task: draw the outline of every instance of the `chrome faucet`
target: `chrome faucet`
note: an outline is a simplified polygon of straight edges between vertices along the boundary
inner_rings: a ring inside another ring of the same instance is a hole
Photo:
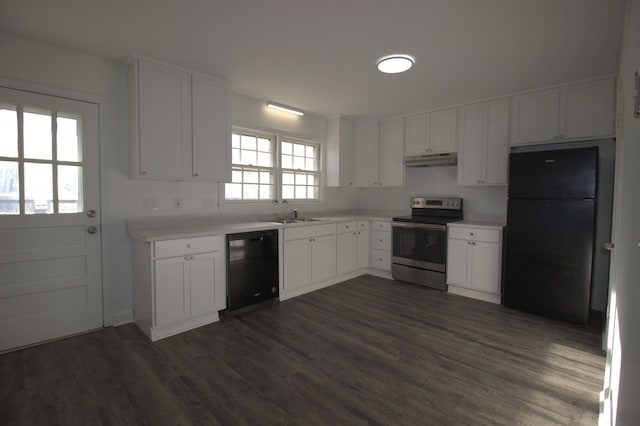
[[[293,219],[298,219],[298,209],[293,209],[291,214]]]

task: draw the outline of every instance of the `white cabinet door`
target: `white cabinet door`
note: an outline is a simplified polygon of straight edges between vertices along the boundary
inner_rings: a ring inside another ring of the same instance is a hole
[[[230,114],[228,109],[229,103],[229,92],[226,84],[208,76],[199,74],[192,74],[192,117],[193,135],[192,176],[195,179],[224,182],[229,182],[231,177],[230,165],[231,161],[230,147],[231,143],[231,133]]]
[[[365,268],[369,266],[369,253],[370,255],[368,223],[365,229],[361,229],[360,224],[363,222],[358,222],[357,241],[357,260],[356,265],[357,269],[361,269]]]
[[[422,113],[422,114],[410,116],[406,118],[406,135],[405,154],[406,156],[413,155],[418,155],[425,154],[427,151],[429,143],[429,124],[430,118],[429,113]]]
[[[328,120],[327,133],[326,166],[327,174],[326,182],[328,187],[349,187],[353,186],[354,180],[354,151],[355,125],[353,121],[342,117]]]
[[[189,284],[188,283],[188,261],[183,257],[175,257],[155,261],[155,325],[160,326],[169,324],[187,319],[190,315]]]
[[[500,294],[499,281],[499,267],[501,263],[499,244],[482,242],[473,242],[471,260],[471,288],[475,290],[496,294]]]
[[[328,235],[330,236],[313,237],[311,244],[311,282],[318,282],[327,280],[336,276],[336,235]]]
[[[189,260],[190,286],[191,316],[195,316],[215,312],[224,308],[224,304],[217,296],[216,291],[216,287],[222,284],[218,277],[220,273],[221,263],[221,257],[219,252],[214,252],[195,255]]]
[[[610,78],[601,80],[567,86],[563,88],[562,98],[561,121],[562,125],[561,136],[565,138],[605,137],[614,135],[615,87],[615,78]]]
[[[457,180],[459,185],[475,185],[480,184],[483,177],[483,147],[485,143],[484,131],[485,117],[485,109],[484,104],[480,103],[479,104],[467,105],[460,108],[460,130],[459,153],[459,160],[457,168]]]
[[[134,177],[161,178],[191,178],[191,77],[188,72],[147,61],[136,59],[132,71],[132,86],[136,89],[132,101],[132,168]]]
[[[311,277],[310,240],[306,238],[298,240],[285,241],[283,254],[284,258],[284,283],[283,285],[285,290],[290,290],[308,285],[311,281]]]
[[[379,130],[379,121],[356,121],[355,126],[355,163],[354,186],[359,187],[375,187],[379,186],[379,143],[380,139]]]
[[[444,109],[430,112],[430,122],[429,153],[447,153],[456,152],[457,113],[457,108]]]
[[[515,96],[513,99],[513,105],[511,145],[521,145],[535,142],[552,141],[558,138],[559,130],[560,92],[559,88],[537,91]]]
[[[509,100],[506,98],[485,103],[485,134],[483,158],[483,184],[494,185],[506,185],[508,180],[509,129]]]
[[[337,259],[337,274],[339,275],[354,271],[357,269],[357,265],[358,255],[357,251],[358,247],[357,240],[357,233],[352,232],[337,234],[337,245],[336,249]]]
[[[449,239],[447,249],[447,259],[446,276],[447,284],[456,285],[462,287],[470,287],[470,277],[469,262],[468,262],[470,246],[469,242],[465,240]]]
[[[381,186],[395,187],[404,185],[404,173],[405,169],[404,164],[404,118],[395,118],[386,120],[381,123],[380,158],[380,177],[379,181]]]

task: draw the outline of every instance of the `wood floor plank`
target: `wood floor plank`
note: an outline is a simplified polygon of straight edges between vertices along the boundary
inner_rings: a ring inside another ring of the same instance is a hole
[[[604,355],[600,348],[600,331],[513,311],[505,307],[371,276],[364,276],[302,296],[271,305],[153,343],[133,324],[117,327],[0,355],[0,411],[3,425],[317,425],[330,424],[367,425],[597,425],[598,399],[604,373]]]

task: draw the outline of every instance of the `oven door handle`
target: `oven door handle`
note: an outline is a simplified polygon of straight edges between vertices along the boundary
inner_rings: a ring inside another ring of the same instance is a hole
[[[427,224],[415,223],[396,222],[392,222],[392,227],[406,228],[410,228],[425,229],[431,230],[446,231],[446,225]]]

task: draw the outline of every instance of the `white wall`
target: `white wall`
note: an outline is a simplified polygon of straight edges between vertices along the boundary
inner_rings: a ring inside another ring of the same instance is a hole
[[[368,209],[401,209],[409,212],[410,200],[412,196],[440,196],[463,197],[464,218],[479,219],[491,219],[504,221],[506,217],[507,201],[507,186],[485,187],[462,187],[456,185],[457,166],[445,166],[443,167],[405,168],[405,188],[362,189],[357,191],[358,204],[359,208]]]
[[[600,420],[600,425],[640,425],[640,405],[637,400],[640,393],[640,224],[640,193],[638,186],[640,179],[640,118],[633,118],[634,72],[640,68],[640,0],[627,0],[625,7],[625,29],[622,50],[619,78],[620,89],[618,99],[620,122],[618,132],[613,238],[615,246],[612,256],[611,291],[608,324],[607,361],[603,394],[604,400]]]
[[[324,201],[320,203],[293,203],[286,205],[235,205],[209,209],[203,208],[203,197],[212,197],[218,201],[218,184],[201,182],[162,182],[129,180],[128,107],[128,86],[125,60],[116,62],[46,44],[6,35],[0,33],[0,82],[9,86],[100,103],[100,135],[101,159],[103,262],[103,282],[107,296],[105,300],[105,322],[110,323],[112,313],[115,323],[127,321],[131,318],[132,299],[131,246],[126,229],[126,217],[151,215],[245,213],[258,214],[287,212],[294,208],[300,208],[302,212],[345,209],[356,207],[351,189],[328,189],[324,194]],[[233,117],[238,124],[264,130],[272,129],[289,135],[318,140],[325,139],[325,118],[307,114],[300,119],[266,110],[264,102],[235,94],[232,98]],[[159,211],[142,210],[142,197],[158,197]],[[178,212],[172,209],[174,196],[183,199],[183,208]]]

